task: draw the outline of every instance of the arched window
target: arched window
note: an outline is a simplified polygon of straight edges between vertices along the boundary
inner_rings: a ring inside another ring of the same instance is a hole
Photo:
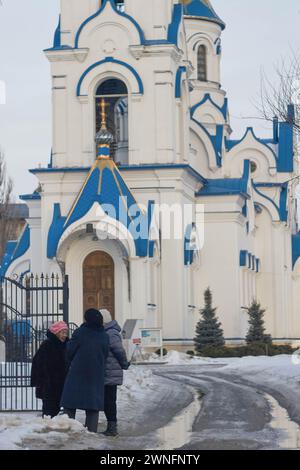
[[[97,89],[95,97],[96,113],[96,119],[95,132],[98,132],[101,126],[101,115],[99,110],[100,102],[104,98],[106,103],[107,125],[108,130],[114,135],[114,141],[111,147],[111,156],[117,164],[128,164],[128,91],[126,86],[120,79],[108,79],[100,84]]]
[[[203,82],[207,81],[207,50],[205,46],[201,44],[198,48],[197,57],[197,78],[198,80]]]

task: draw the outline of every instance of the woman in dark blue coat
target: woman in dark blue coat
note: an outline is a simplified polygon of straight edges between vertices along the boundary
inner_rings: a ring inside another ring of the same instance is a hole
[[[62,395],[61,404],[69,417],[75,419],[76,409],[86,410],[86,421],[85,425],[90,432],[97,432],[99,412],[104,410],[104,385],[106,362],[108,351],[109,339],[103,327],[103,318],[100,312],[95,309],[88,309],[85,314],[85,323],[75,331],[67,347],[67,359],[70,365],[64,388]]]
[[[103,434],[106,436],[118,436],[117,423],[117,386],[122,385],[123,383],[123,370],[128,370],[129,364],[122,342],[121,329],[117,321],[113,320],[109,311],[105,309],[100,310],[103,318],[105,330],[109,338],[109,351],[106,364],[105,383],[105,393],[104,410],[107,421],[107,429]]]

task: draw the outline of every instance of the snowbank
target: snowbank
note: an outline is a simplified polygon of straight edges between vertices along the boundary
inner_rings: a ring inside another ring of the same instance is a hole
[[[55,417],[54,419],[38,417],[33,417],[32,414],[10,415],[6,414],[4,415],[0,415],[0,450],[17,450],[24,449],[23,441],[27,439],[32,440],[43,437],[46,440],[56,437],[58,433],[66,433],[76,435],[87,432],[83,425],[77,421],[69,419],[66,415]]]
[[[256,357],[245,357],[233,360],[222,368],[222,372],[233,374],[241,374],[250,380],[265,384],[277,384],[279,389],[281,385],[288,386],[299,394],[300,374],[300,365],[299,356],[297,357],[290,355],[277,355],[279,356],[269,357],[262,356]]]
[[[161,359],[157,354],[153,353],[149,357],[145,362],[152,363],[159,363],[164,362],[165,364],[174,365],[182,365],[187,364],[191,365],[200,364],[208,364],[221,363],[219,362],[226,363],[231,361],[231,358],[226,358],[225,360],[221,359],[216,359],[203,357],[199,357],[191,356],[181,352],[174,350],[170,350],[165,357],[164,355],[163,362]]]
[[[44,442],[51,447],[51,441],[54,447],[59,448],[67,439],[82,438],[90,434],[82,424],[85,420],[85,416],[83,412],[79,411],[76,417],[79,421],[70,419],[65,415],[61,415],[53,419],[47,418],[37,417],[35,413],[0,413],[0,450],[17,450],[29,448],[34,441]],[[150,369],[132,366],[124,375],[124,384],[119,391],[119,406],[128,421],[128,409],[133,406],[132,413],[136,411],[137,403],[141,403],[139,407],[142,411],[144,399],[146,395],[155,396],[155,393],[160,394],[159,388],[156,382]],[[148,398],[147,402],[152,402]]]

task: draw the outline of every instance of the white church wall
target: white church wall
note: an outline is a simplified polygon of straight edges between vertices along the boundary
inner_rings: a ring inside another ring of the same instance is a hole
[[[199,136],[191,129],[190,134],[190,152],[189,161],[190,165],[204,177],[208,176],[210,171],[209,166],[209,157],[206,146]]]
[[[295,265],[292,275],[292,297],[293,305],[292,318],[291,322],[293,326],[293,336],[299,340],[300,338],[300,315],[299,311],[300,299],[300,260],[299,258]],[[299,343],[296,345],[299,346]]]
[[[83,21],[98,10],[101,2],[101,0],[87,0],[83,1],[73,0],[61,0],[61,22],[62,40],[62,44],[68,45],[73,47],[74,43],[75,37],[76,32]]]
[[[198,301],[203,307],[203,294],[207,286],[211,288],[213,295],[213,302],[215,307],[217,307],[217,315],[222,323],[224,333],[226,338],[240,338],[242,333],[241,329],[242,319],[241,314],[242,298],[239,259],[240,254],[239,243],[241,231],[243,230],[243,220],[239,214],[243,200],[238,196],[227,196],[221,201],[214,197],[200,199],[205,205],[205,237],[203,250],[201,252],[201,266],[199,270]]]
[[[143,30],[147,39],[167,39],[167,29],[172,17],[172,9],[173,3],[179,3],[172,0],[164,0],[163,4],[160,0],[153,0],[150,2],[147,0],[125,0],[125,5],[126,13],[135,18]]]
[[[271,218],[268,212],[264,209],[262,213],[257,216],[256,221],[256,252],[261,261],[261,266],[257,284],[257,297],[261,304],[266,310],[265,317],[267,330],[272,334],[274,338],[289,338],[294,337],[297,324],[292,321],[292,305],[291,260],[290,233],[288,228],[282,223],[278,222],[274,223]]]

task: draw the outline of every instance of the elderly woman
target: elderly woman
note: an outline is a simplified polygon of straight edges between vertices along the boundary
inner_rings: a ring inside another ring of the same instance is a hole
[[[43,400],[43,416],[55,417],[60,412],[60,402],[65,379],[67,371],[65,355],[68,332],[68,326],[65,322],[61,321],[53,324],[47,331],[47,339],[41,345],[33,359],[31,373],[31,386],[36,388],[36,397]]]
[[[105,309],[101,309],[100,311],[102,315],[104,324],[104,328],[109,338],[109,350],[106,365],[105,380],[104,403],[104,410],[107,421],[107,429],[103,434],[106,436],[110,436],[114,437],[118,435],[117,422],[117,386],[122,385],[123,383],[123,370],[127,370],[130,364],[127,359],[125,351],[122,344],[121,329],[117,321],[113,320],[109,311]]]

